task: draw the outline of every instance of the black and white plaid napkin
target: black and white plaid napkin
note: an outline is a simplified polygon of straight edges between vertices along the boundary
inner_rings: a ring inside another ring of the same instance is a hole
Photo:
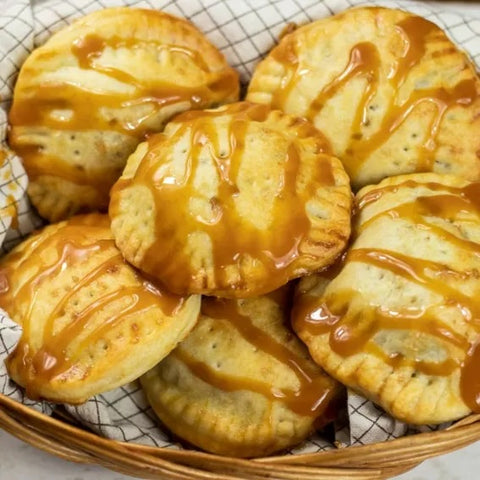
[[[353,0],[34,0],[0,0],[0,150],[6,149],[7,115],[16,76],[23,62],[32,50],[46,41],[51,34],[67,25],[74,19],[96,10],[108,7],[127,5],[161,10],[191,20],[223,53],[230,64],[240,72],[242,83],[247,84],[257,62],[272,48],[285,25],[290,22],[300,24],[334,14],[351,6],[372,3],[409,10],[436,23],[480,66],[480,11],[459,7],[458,11],[446,10],[441,5],[422,2],[388,0],[372,2]],[[81,406],[65,408],[82,424],[108,438],[173,448],[181,448],[159,425],[138,384],[133,383],[93,398]],[[25,194],[27,178],[19,159],[9,151],[7,161],[0,162],[0,253],[7,251],[20,239],[42,223],[31,209]],[[392,418],[371,402],[349,391],[347,421],[338,423],[335,434],[335,444],[354,445],[381,442],[419,431]],[[9,380],[3,361],[16,345],[22,330],[0,310],[0,393],[50,415],[55,406],[46,402],[34,402],[25,397],[23,390]],[[290,454],[311,453],[335,447],[331,441],[316,434],[300,446],[292,450]],[[426,426],[422,431],[439,428]],[[15,209],[19,220],[13,219]]]

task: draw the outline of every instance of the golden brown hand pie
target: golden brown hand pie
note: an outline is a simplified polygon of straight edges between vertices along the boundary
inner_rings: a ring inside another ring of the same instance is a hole
[[[164,133],[151,137],[132,154],[121,178],[112,189],[110,213],[116,243],[128,261],[159,280],[170,290],[178,294],[195,293],[229,297],[255,296],[275,289],[289,280],[330,264],[343,249],[350,233],[351,196],[348,178],[340,162],[328,153],[328,147],[322,135],[307,121],[289,116],[265,106],[243,102],[212,110],[184,113],[167,125]]]
[[[470,183],[457,177],[430,173],[405,175],[384,180],[379,185],[364,187],[355,198],[358,211],[353,228],[354,242],[335,272],[307,278],[301,282],[293,314],[293,327],[308,347],[315,361],[334,377],[376,402],[397,418],[410,423],[438,423],[458,418],[472,411],[480,411],[480,350],[478,346],[480,338],[480,183]]]
[[[26,240],[0,261],[0,306],[24,328],[21,340],[6,362],[10,377],[25,388],[30,397],[74,404],[85,402],[90,396],[115,388],[140,376],[168,354],[193,327],[197,320],[200,307],[200,296],[185,298],[168,293],[142,278],[123,258],[113,242],[107,215],[91,214],[50,226]]]
[[[207,107],[237,100],[239,91],[238,76],[227,64],[221,53],[188,21],[158,11],[129,8],[110,8],[89,14],[53,35],[46,43],[31,54],[22,67],[15,88],[12,108],[10,112],[10,145],[21,156],[30,179],[29,193],[40,214],[51,221],[59,220],[79,210],[105,209],[108,204],[109,189],[120,175],[128,157],[147,133],[161,131],[166,121],[177,112]]]
[[[310,118],[330,141],[334,152],[343,162],[355,189],[377,182],[388,176],[416,172],[450,173],[472,180],[480,179],[480,101],[478,97],[480,83],[473,65],[436,25],[411,13],[384,8],[354,8],[335,16],[306,25],[283,38],[279,44],[256,69],[249,87],[247,100],[268,104],[289,113]]]
[[[285,289],[270,296],[241,300],[203,298],[200,320],[190,335],[164,360],[140,379],[148,400],[163,423],[177,435],[200,448],[217,454],[241,457],[262,456],[299,443],[314,429],[314,423],[325,423],[332,419],[332,409],[341,390],[339,385],[327,376],[311,361],[306,350],[287,326],[289,310],[285,306]]]

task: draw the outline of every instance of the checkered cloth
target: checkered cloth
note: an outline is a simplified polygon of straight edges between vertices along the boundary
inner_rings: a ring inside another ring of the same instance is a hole
[[[243,84],[247,83],[256,64],[273,46],[282,30],[289,21],[300,24],[331,15],[351,6],[368,3],[354,0],[68,0],[0,0],[0,149],[6,149],[7,113],[16,76],[24,60],[33,49],[43,43],[54,32],[67,25],[74,19],[101,8],[124,5],[165,10],[169,13],[190,19],[224,54],[231,65],[239,71]],[[66,406],[67,410],[82,424],[106,437],[164,447],[181,448],[159,425],[138,384],[132,383],[116,390],[100,395],[77,407]],[[418,430],[393,419],[376,405],[349,391],[348,410],[337,423],[329,438],[316,434],[289,453],[294,454],[315,452],[333,447],[333,443],[347,445],[365,444],[389,440]],[[0,161],[0,244],[4,253],[41,222],[31,209],[25,194],[27,179],[19,159],[8,151],[6,161]],[[480,8],[477,18],[468,10],[456,13],[443,11],[442,6],[418,2],[385,0],[374,4],[406,9],[425,17],[441,26],[472,58],[479,66],[480,62]],[[16,344],[21,334],[21,329],[0,310],[0,392],[47,414],[51,414],[55,406],[46,402],[34,402],[25,397],[23,390],[9,380],[3,361]],[[15,209],[19,220],[13,220]],[[433,430],[429,426],[421,430]]]

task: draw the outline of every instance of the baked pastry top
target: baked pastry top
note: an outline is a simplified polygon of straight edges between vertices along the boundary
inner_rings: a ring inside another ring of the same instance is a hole
[[[353,242],[342,261],[331,271],[304,279],[300,284],[292,316],[294,330],[307,345],[314,360],[335,378],[371,399],[397,418],[413,424],[432,424],[457,419],[473,411],[480,411],[480,385],[478,381],[480,324],[480,183],[471,183],[457,177],[430,173],[407,175],[386,179],[379,184],[363,188],[356,197],[357,214],[353,226]]]
[[[473,63],[453,44],[439,27],[425,19],[404,11],[375,7],[353,8],[337,15],[308,24],[285,36],[256,69],[249,87],[247,100],[271,105],[288,113],[309,118],[331,141],[334,154],[341,159],[350,176],[354,190],[389,176],[417,172],[432,172],[454,174],[472,180],[480,180],[480,101],[478,97],[480,83]]]
[[[262,456],[296,444],[306,438],[313,428],[331,421],[337,398],[342,389],[309,358],[308,352],[288,327],[289,311],[285,303],[287,291],[285,287],[273,295],[242,300],[202,298],[202,314],[197,325],[189,336],[165,359],[140,379],[151,405],[163,423],[178,436],[205,450],[219,454],[240,457]]]
[[[56,33],[41,47],[32,52],[21,68],[15,88],[10,116],[10,145],[21,156],[30,179],[29,194],[40,214],[51,221],[56,221],[81,210],[106,209],[110,187],[120,175],[127,158],[148,133],[161,131],[166,121],[178,112],[218,105],[237,100],[239,90],[238,75],[226,62],[223,56],[190,22],[158,11],[130,8],[108,8],[89,14]]]
[[[164,134],[153,135],[131,155],[122,176],[112,189],[109,211],[116,243],[128,261],[159,280],[170,290],[179,294],[192,293],[241,298],[259,295],[274,290],[291,279],[319,269],[333,262],[345,246],[350,232],[351,195],[348,178],[339,160],[332,156],[323,136],[307,121],[272,110],[267,106],[242,102],[211,110],[186,112],[177,117],[166,126]]]
[[[197,322],[200,306],[200,296],[180,297],[169,293],[141,277],[123,258],[113,242],[107,215],[92,215],[74,217],[68,221],[46,227],[29,238],[0,260],[0,305],[23,329],[22,338],[6,361],[8,372],[14,381],[25,388],[29,397],[73,404],[82,403],[95,394],[110,390],[136,379],[168,354],[188,333]]]

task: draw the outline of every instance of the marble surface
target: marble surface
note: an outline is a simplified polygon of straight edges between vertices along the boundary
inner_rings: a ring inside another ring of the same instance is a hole
[[[34,448],[18,440],[0,429],[0,480],[125,480],[135,478],[103,469],[98,466],[75,464],[57,458]],[[480,441],[470,446],[453,453],[426,461],[413,470],[395,478],[395,480],[465,480],[479,477],[474,472],[480,471]]]

